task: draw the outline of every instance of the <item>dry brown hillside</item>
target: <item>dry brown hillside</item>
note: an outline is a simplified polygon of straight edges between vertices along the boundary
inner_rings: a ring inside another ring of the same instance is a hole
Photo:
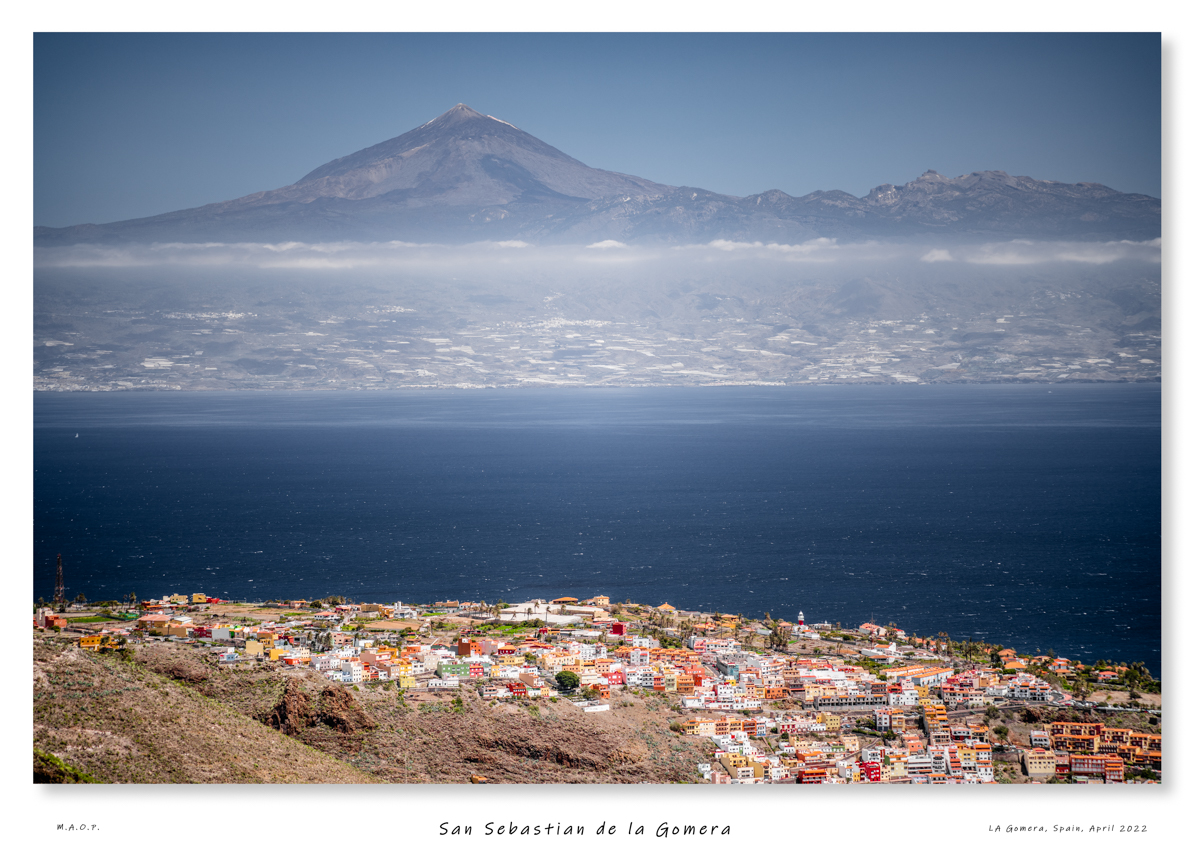
[[[34,646],[34,750],[47,752],[98,781],[112,783],[357,783],[378,781],[372,776],[292,739],[168,677],[116,655],[96,655],[81,650],[69,639],[36,635]]]
[[[670,723],[682,719],[663,695],[615,694],[609,712],[587,713],[566,701],[519,704],[485,702],[470,688],[400,696],[392,685],[356,690],[328,682],[314,672],[267,663],[248,663],[235,668],[217,667],[205,650],[164,642],[133,646],[129,657],[99,656],[39,641],[35,649],[35,745],[103,781],[311,781],[468,782],[474,773],[499,783],[668,783],[697,781],[696,763],[711,756],[711,743],[671,731]],[[314,769],[319,761],[331,776]]]

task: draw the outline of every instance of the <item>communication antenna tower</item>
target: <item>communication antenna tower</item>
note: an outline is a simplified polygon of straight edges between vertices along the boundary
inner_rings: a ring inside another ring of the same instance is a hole
[[[57,555],[57,569],[54,602],[60,605],[65,603],[65,591],[63,577],[62,561],[61,554]]]

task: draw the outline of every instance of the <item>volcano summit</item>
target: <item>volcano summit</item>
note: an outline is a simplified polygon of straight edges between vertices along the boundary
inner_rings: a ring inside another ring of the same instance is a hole
[[[589,167],[511,124],[461,104],[408,133],[319,166],[292,185],[224,202],[128,221],[61,228],[35,227],[36,245],[172,242],[401,241],[453,243],[518,239],[543,243],[577,243],[613,239],[631,243],[705,242],[717,239],[794,243],[820,237],[858,239],[879,237],[1050,238],[1093,240],[1149,240],[1161,235],[1161,201],[1145,195],[1125,194],[1095,183],[1065,184],[987,170],[951,179],[931,171],[902,186],[880,185],[862,199],[841,191],[817,191],[798,198],[775,189],[741,198],[695,188],[667,186],[634,176]]]

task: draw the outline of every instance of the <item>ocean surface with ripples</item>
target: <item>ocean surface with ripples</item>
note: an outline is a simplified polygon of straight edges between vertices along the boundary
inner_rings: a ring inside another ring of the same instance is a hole
[[[1023,652],[1142,661],[1158,676],[1161,662],[1161,388],[1156,385],[913,386],[776,388],[679,388],[382,392],[223,392],[37,393],[34,400],[34,595],[53,595],[56,554],[62,553],[67,591],[101,599],[198,591],[233,598],[348,597],[372,601],[500,600],[597,596],[698,609],[819,621],[895,623],[910,632],[1003,643]]]

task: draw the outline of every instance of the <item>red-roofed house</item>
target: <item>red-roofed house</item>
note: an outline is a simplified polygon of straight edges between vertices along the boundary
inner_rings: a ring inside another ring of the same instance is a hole
[[[159,635],[167,635],[169,625],[171,621],[171,616],[163,614],[147,614],[138,618],[136,624],[137,628],[146,631]]]

